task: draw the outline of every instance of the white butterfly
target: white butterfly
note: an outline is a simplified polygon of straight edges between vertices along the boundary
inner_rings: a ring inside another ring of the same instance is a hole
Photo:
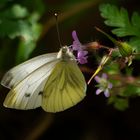
[[[50,112],[57,112],[62,111],[69,108],[73,106],[79,102],[85,97],[86,87],[86,83],[83,75],[78,66],[76,62],[76,60],[73,54],[67,46],[63,46],[58,53],[51,53],[38,56],[27,61],[13,68],[6,73],[3,78],[1,82],[2,85],[10,89],[11,89],[6,98],[4,102],[4,106],[10,108],[21,109],[25,110],[29,109],[33,109],[41,106],[45,111]]]

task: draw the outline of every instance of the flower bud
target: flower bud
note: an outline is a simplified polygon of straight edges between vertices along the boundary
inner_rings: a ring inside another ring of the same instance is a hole
[[[132,51],[133,53],[132,48],[128,43],[124,42],[121,42],[117,41],[118,43],[117,44],[120,54],[124,57],[130,57],[128,56],[132,55]]]
[[[118,47],[120,54],[124,57],[130,57],[128,56],[132,55],[133,51],[131,46],[127,43],[126,42],[122,42],[118,41],[112,37],[111,36],[100,29],[96,27],[95,26],[96,30],[97,30],[102,33],[106,36]]]

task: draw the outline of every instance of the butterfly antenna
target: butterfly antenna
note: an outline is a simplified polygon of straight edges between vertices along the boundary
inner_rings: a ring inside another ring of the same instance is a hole
[[[55,15],[56,21],[56,27],[58,38],[59,43],[62,48],[62,45],[60,35],[58,23],[58,13],[53,14]]]

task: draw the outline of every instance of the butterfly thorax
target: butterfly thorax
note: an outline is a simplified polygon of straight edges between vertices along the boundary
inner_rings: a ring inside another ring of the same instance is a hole
[[[57,58],[60,58],[65,61],[72,60],[76,60],[75,57],[71,51],[67,46],[63,46],[58,53]]]

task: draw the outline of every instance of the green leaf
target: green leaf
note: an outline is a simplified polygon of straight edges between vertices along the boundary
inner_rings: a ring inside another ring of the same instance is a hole
[[[132,15],[131,22],[132,20],[132,25],[138,29],[139,31],[140,29],[140,23],[139,25],[140,21],[140,15],[136,12],[135,11]]]
[[[20,36],[18,37],[22,37],[26,40],[29,40],[32,36],[30,32],[30,26],[28,22],[24,20],[20,20],[16,21],[16,20],[14,21],[6,19],[5,20],[4,19],[0,25],[0,36],[3,37],[7,36],[11,38],[11,39],[15,39],[13,38]]]
[[[45,11],[45,6],[43,1],[41,0],[36,0],[33,2],[27,0],[23,0],[18,2],[6,0],[2,0],[0,3],[0,36],[4,41],[2,42],[5,42],[6,39],[10,41],[11,42],[13,42],[14,46],[11,47],[12,43],[7,45],[8,44],[3,43],[1,48],[2,48],[0,52],[0,61],[1,67],[5,67],[4,63],[7,62],[6,59],[9,63],[9,49],[10,47],[12,51],[15,52],[13,55],[14,56],[11,62],[12,64],[16,59],[16,63],[19,63],[28,59],[30,55],[36,46],[37,42],[41,32],[42,28],[41,24],[38,22],[43,13],[44,9]],[[15,46],[19,45],[18,46],[18,47]],[[2,1],[2,5],[1,3]]]
[[[26,8],[17,4],[13,5],[13,6],[9,8],[4,11],[3,10],[0,14],[0,18],[4,19],[8,19],[6,18],[11,19],[20,18],[24,18],[29,14]]]
[[[112,27],[114,27],[116,28],[112,30],[112,33],[116,34],[118,37],[133,36],[137,36],[140,40],[140,15],[136,12],[133,13],[131,19],[129,18],[127,10],[123,8],[118,8],[114,5],[106,4],[102,4],[104,5],[101,5],[99,9],[100,9],[101,15],[104,19],[105,17],[105,24]]]
[[[131,37],[129,41],[129,43],[132,47],[133,45],[134,50],[137,50],[135,51],[140,52],[140,38],[136,37]]]
[[[29,31],[31,32],[26,31],[26,29],[24,30],[25,34],[24,32],[25,37],[29,37],[28,38],[20,40],[19,46],[17,52],[17,57],[15,58],[17,58],[16,62],[17,64],[28,59],[29,56],[36,46],[36,43],[40,35],[42,28],[42,26],[38,23],[37,22],[38,18],[39,18],[37,14],[32,14],[32,17],[31,15],[29,19],[30,25],[30,29]]]
[[[111,75],[116,74],[120,73],[119,72],[119,67],[117,63],[111,62],[113,63],[109,63],[111,64],[105,66],[104,68],[105,72],[106,72]]]
[[[121,111],[123,111],[128,108],[129,104],[128,106],[128,99],[117,98],[114,104],[114,107]]]
[[[33,41],[26,42],[22,41],[19,43],[19,44],[16,59],[17,57],[16,62],[16,64],[18,64],[26,60],[26,58],[27,60],[29,56],[36,46],[36,43]]]
[[[5,37],[7,36],[11,38],[11,39],[15,39],[14,38],[19,36],[25,38],[23,39],[28,39],[28,38],[33,35],[29,35],[30,33],[30,26],[26,19],[25,16],[26,17],[28,14],[28,12],[26,8],[22,7],[21,6],[16,4],[16,5],[11,6],[13,7],[8,8],[4,11],[0,13],[0,37]],[[21,18],[25,18],[24,20]]]
[[[108,100],[108,104],[113,104],[115,108],[121,111],[123,111],[128,108],[129,105],[128,100],[127,98],[122,98],[115,96],[111,96]]]
[[[15,4],[10,7],[11,8],[7,8],[2,12],[0,14],[0,37],[4,37],[3,38],[8,36],[11,39],[15,39],[13,38],[19,37],[19,46],[17,52],[17,58],[16,63],[18,63],[24,61],[28,58],[30,54],[34,49],[36,45],[36,43],[39,37],[41,30],[41,26],[38,22],[39,19],[41,15],[36,11],[29,14],[28,9],[20,5],[16,4]],[[39,3],[41,3],[37,0],[35,1]]]
[[[108,4],[103,4],[99,7],[100,13],[101,11],[101,16],[106,19],[105,24],[110,26],[117,27],[125,27],[125,23],[128,23],[128,16],[127,11],[123,8],[121,8],[120,12],[119,10],[116,6]]]
[[[140,96],[140,87],[133,85],[130,84],[126,86],[123,92],[122,94],[121,92],[121,96],[126,97],[130,97],[134,96],[132,97],[136,96]]]

